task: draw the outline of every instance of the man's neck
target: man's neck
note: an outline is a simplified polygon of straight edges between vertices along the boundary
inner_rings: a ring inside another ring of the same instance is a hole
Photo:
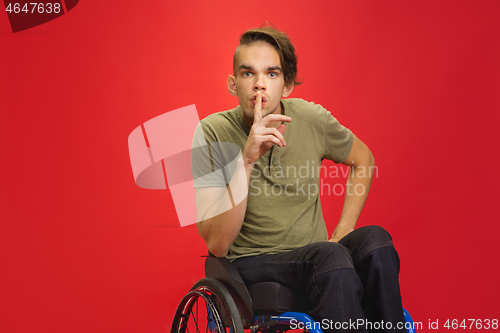
[[[274,114],[280,115],[284,115],[284,107],[281,101],[280,102],[278,108],[272,113]],[[273,127],[275,128],[279,126],[279,125],[283,123],[284,122],[278,121],[277,122],[273,122],[269,123],[266,127],[270,128]]]

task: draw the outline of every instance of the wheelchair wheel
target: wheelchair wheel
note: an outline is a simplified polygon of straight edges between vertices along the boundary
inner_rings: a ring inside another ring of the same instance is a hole
[[[210,278],[206,278],[199,281],[192,287],[190,292],[182,299],[176,311],[171,329],[171,333],[201,333],[205,332],[220,333],[244,333],[242,322],[238,311],[234,301],[230,294],[220,281]]]

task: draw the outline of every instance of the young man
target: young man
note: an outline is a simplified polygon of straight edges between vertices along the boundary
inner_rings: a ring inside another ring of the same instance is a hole
[[[303,294],[311,303],[310,315],[317,321],[325,319],[343,324],[362,319],[378,324],[391,322],[391,331],[405,331],[398,280],[399,259],[389,234],[382,227],[372,226],[355,229],[356,223],[368,194],[375,160],[368,147],[321,106],[298,99],[281,99],[289,96],[296,84],[297,62],[293,45],[285,34],[267,27],[247,31],[242,36],[234,56],[234,75],[229,76],[227,84],[229,92],[239,100],[239,106],[231,110],[210,115],[200,122],[196,146],[207,146],[193,155],[193,172],[195,180],[199,232],[211,253],[231,259],[247,285],[265,281],[275,281]],[[341,217],[332,235],[328,236],[322,213],[319,191],[320,165],[324,157],[351,167]],[[367,326],[350,327],[341,331],[366,332]]]

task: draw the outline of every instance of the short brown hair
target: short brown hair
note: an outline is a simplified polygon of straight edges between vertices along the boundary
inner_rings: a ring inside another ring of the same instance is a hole
[[[279,55],[284,77],[284,81],[286,86],[298,85],[303,83],[297,80],[297,57],[295,53],[295,49],[287,35],[283,32],[269,26],[266,26],[255,29],[248,30],[244,32],[240,39],[240,44],[238,48],[243,45],[249,45],[255,42],[263,41],[273,46],[277,51]],[[235,53],[233,63],[233,70],[236,76],[236,52]]]

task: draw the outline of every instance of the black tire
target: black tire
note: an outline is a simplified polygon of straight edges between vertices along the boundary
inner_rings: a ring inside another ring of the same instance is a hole
[[[182,299],[176,311],[171,329],[171,333],[207,333],[211,332],[224,333],[230,333],[228,328],[232,329],[232,333],[244,333],[242,321],[234,301],[230,294],[220,281],[210,278],[206,278],[199,281],[192,287],[190,292]]]

